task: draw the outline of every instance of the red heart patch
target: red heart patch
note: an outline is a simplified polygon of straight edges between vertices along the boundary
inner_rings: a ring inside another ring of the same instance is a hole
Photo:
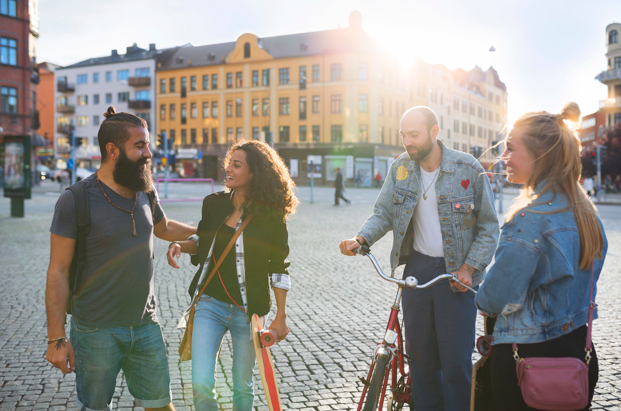
[[[464,180],[462,180],[461,183],[462,186],[466,191],[470,183],[470,180],[468,179]]]

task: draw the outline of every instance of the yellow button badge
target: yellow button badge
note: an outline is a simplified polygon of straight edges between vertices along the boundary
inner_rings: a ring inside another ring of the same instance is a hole
[[[397,180],[404,180],[406,179],[408,175],[408,171],[404,166],[400,166],[397,170],[397,177],[396,175]]]

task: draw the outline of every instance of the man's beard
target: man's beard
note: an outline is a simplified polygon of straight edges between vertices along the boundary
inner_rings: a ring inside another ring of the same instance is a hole
[[[405,146],[405,148],[409,158],[412,160],[420,161],[424,159],[429,155],[433,148],[432,139],[429,139],[427,143],[423,147],[411,146]],[[417,149],[416,153],[409,153],[413,149]]]
[[[143,157],[136,161],[132,161],[127,157],[125,152],[121,148],[120,153],[113,172],[113,177],[115,182],[135,192],[148,192],[153,190],[153,180],[150,159]],[[143,167],[146,163],[147,167]]]

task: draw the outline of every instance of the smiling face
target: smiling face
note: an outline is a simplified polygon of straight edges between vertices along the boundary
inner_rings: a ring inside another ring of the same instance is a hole
[[[142,191],[144,192],[152,190],[153,182],[151,169],[152,165],[151,161],[152,155],[149,146],[150,139],[148,131],[142,127],[128,127],[130,137],[125,143],[123,148],[118,148],[112,143],[108,143],[111,149],[110,156],[115,162],[113,173],[113,177],[115,182],[133,191]]]
[[[514,128],[507,137],[506,142],[506,148],[501,157],[507,168],[507,178],[509,182],[517,184],[524,184],[532,174],[535,166],[535,159],[526,146],[524,129],[520,128]]]
[[[437,135],[439,128],[435,124],[428,132],[424,117],[420,112],[410,112],[403,116],[400,123],[400,134],[403,145],[410,159],[420,161],[424,159],[429,155],[433,148],[433,138]]]
[[[229,164],[224,168],[227,175],[226,186],[230,189],[234,190],[247,189],[250,185],[253,176],[248,165],[246,151],[239,149],[232,154]]]

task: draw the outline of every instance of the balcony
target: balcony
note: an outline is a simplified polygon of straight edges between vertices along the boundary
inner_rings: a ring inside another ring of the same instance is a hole
[[[621,108],[621,97],[617,97],[615,98],[610,98],[605,100],[601,100],[599,105],[600,109],[617,109]]]
[[[73,125],[58,125],[56,131],[57,129],[57,132],[68,135],[73,129]]]
[[[137,87],[150,86],[151,84],[151,78],[149,77],[130,77],[127,83],[131,86]]]
[[[608,81],[619,80],[621,80],[621,68],[616,68],[614,69],[610,69],[602,72],[597,76],[596,77],[597,80],[604,83]]]
[[[150,109],[151,107],[151,101],[149,100],[129,100],[128,107],[132,109]]]
[[[58,82],[57,85],[57,91],[62,92],[67,92],[71,93],[75,91],[75,85],[62,82]]]
[[[75,106],[71,105],[59,105],[61,104],[57,105],[57,112],[62,113],[75,113]]]

